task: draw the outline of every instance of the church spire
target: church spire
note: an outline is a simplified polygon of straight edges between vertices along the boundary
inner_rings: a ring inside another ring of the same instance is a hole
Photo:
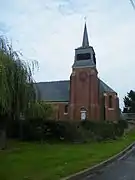
[[[89,47],[89,43],[87,29],[86,23],[85,21],[84,31],[83,38],[82,47]]]

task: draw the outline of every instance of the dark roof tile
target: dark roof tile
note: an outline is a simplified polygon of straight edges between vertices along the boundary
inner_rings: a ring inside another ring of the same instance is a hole
[[[100,84],[100,91],[101,93],[106,92],[114,92],[114,93],[116,92],[105,83],[101,80],[99,78]]]
[[[51,82],[42,82],[36,83],[37,87],[39,90],[40,94],[40,98],[41,100],[50,101],[69,101],[69,85],[70,85],[69,81],[53,81]]]
[[[64,102],[69,101],[69,97],[70,81],[68,80],[64,80],[62,81],[56,81],[46,82],[42,82],[36,83],[36,85],[40,93],[40,99],[45,101],[54,102]],[[100,88],[100,93],[109,92],[116,92],[112,89],[106,84],[101,80],[99,78]]]

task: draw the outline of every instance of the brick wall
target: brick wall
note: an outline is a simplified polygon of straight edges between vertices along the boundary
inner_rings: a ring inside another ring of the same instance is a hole
[[[97,72],[95,69],[87,68],[76,68],[78,69],[73,69],[70,79],[71,84],[70,85],[70,118],[74,120],[79,120],[81,116],[80,111],[80,110],[83,106],[86,110],[87,112],[87,119],[98,120],[99,118],[99,99],[98,83]],[[86,76],[84,80],[83,81],[80,77],[81,72],[85,72]]]
[[[54,109],[54,119],[59,120],[80,120],[81,118],[81,113],[80,111],[83,106],[86,109],[87,113],[87,119],[90,120],[96,120],[94,121],[104,120],[105,116],[105,120],[114,121],[118,120],[119,118],[119,100],[116,94],[117,93],[105,93],[102,95],[99,94],[99,82],[97,76],[97,72],[94,70],[87,68],[84,69],[79,69],[73,70],[73,71],[70,77],[70,102],[56,102],[50,103],[53,105]],[[80,76],[79,76],[82,71],[87,73],[87,78],[83,81],[80,80]],[[109,107],[109,96],[113,97],[112,98],[112,107]],[[65,113],[65,106],[68,105],[68,113]]]
[[[114,121],[118,120],[119,116],[118,118],[118,109],[119,107],[118,102],[118,98],[116,94],[117,93],[106,93],[104,94],[105,98],[105,112],[106,120]],[[109,96],[112,96],[112,107],[109,107]]]
[[[52,106],[54,111],[53,118],[53,119],[58,120],[68,120],[69,118],[69,106],[68,106],[66,114],[65,111],[65,106],[66,106],[70,103],[66,102],[53,102],[49,104],[53,105]]]

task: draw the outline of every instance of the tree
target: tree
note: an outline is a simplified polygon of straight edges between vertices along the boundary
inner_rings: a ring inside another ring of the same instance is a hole
[[[12,45],[4,37],[0,37],[0,117],[0,123],[1,135],[0,148],[5,148],[6,127],[6,123],[8,123],[8,119],[11,118],[12,120],[19,119],[20,119],[20,114],[24,114],[30,103],[32,101],[34,102],[36,99],[36,95],[33,77],[32,76],[32,69],[29,64],[24,61],[20,59],[20,54],[13,50]],[[34,68],[36,64],[34,61],[32,64]]]
[[[46,102],[41,101],[38,101],[34,102],[30,102],[29,106],[26,111],[24,115],[25,119],[30,122],[31,126],[34,125],[37,127],[38,127],[39,135],[40,133],[40,139],[42,143],[43,141],[43,139],[45,131],[46,127],[45,129],[45,124],[46,120],[50,119],[53,113],[53,109],[51,105],[49,104],[44,103]],[[22,137],[23,139],[23,136]]]
[[[124,106],[125,104],[123,111],[125,113],[135,113],[135,91],[131,90],[128,94],[127,92],[127,96],[125,96],[124,101]]]
[[[33,101],[35,102],[30,102],[28,107],[25,112],[24,117],[25,115],[25,119],[41,119],[45,120],[51,117],[52,113],[53,113],[53,109],[51,105],[49,104],[44,103],[46,102],[38,101]]]

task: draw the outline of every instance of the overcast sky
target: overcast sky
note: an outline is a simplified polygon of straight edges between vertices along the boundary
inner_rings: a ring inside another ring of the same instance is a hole
[[[69,79],[74,58],[74,49],[80,46],[82,42],[82,37],[84,25],[84,16],[87,16],[87,24],[90,44],[94,47],[97,59],[97,66],[100,78],[110,85],[115,90],[119,93],[121,107],[122,105],[122,100],[125,94],[131,89],[135,90],[135,12],[132,7],[129,0],[21,0],[1,0],[0,7],[0,33],[5,35],[12,40],[13,46],[15,49],[21,51],[26,59],[38,60],[39,64],[39,71],[36,71],[34,77],[36,81],[41,81],[62,80]]]

